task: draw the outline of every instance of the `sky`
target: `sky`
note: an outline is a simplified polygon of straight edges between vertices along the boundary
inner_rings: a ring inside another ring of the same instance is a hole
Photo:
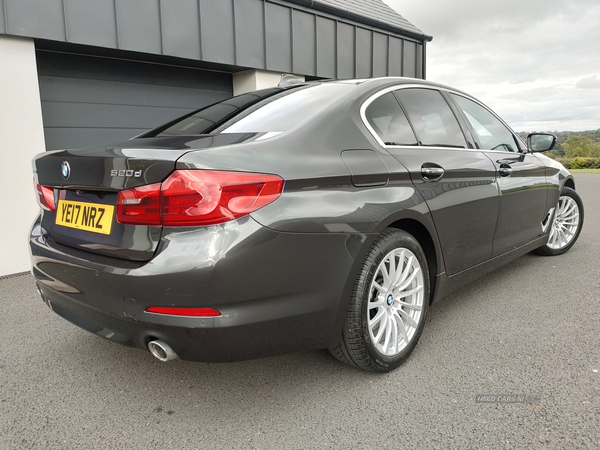
[[[516,131],[579,131],[600,129],[600,0],[383,0],[407,20],[434,39],[427,44],[427,79],[449,85],[469,93],[487,105],[503,118]]]

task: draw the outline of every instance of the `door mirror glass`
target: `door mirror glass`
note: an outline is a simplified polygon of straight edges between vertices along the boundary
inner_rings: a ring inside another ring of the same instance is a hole
[[[557,138],[553,134],[547,133],[530,133],[527,138],[527,143],[529,151],[534,152],[544,152],[550,150],[554,147]]]

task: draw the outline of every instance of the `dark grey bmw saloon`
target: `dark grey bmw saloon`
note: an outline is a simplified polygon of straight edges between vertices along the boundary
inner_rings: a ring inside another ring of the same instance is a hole
[[[383,372],[397,368],[415,348],[430,305],[454,289],[530,251],[557,256],[574,246],[583,225],[584,209],[570,172],[541,153],[552,148],[556,138],[550,134],[531,134],[525,144],[501,119],[476,99],[449,87],[407,77],[296,83],[245,94],[208,106],[124,143],[84,149],[47,152],[36,157],[33,163],[40,213],[29,235],[34,275],[42,298],[56,314],[89,331],[117,343],[147,349],[162,362],[175,358],[212,362],[236,361],[304,349],[329,349],[339,360],[365,370]]]

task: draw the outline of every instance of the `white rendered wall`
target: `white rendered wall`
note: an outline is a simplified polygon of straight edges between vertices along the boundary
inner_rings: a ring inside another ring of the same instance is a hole
[[[281,80],[282,73],[262,70],[249,70],[233,74],[233,96],[256,90],[277,86]],[[304,76],[296,75],[300,78],[304,80]]]
[[[31,270],[27,240],[29,229],[39,208],[36,202],[33,187],[31,161],[35,155],[45,150],[40,98],[34,44],[32,40],[0,36],[0,238],[2,243],[0,249],[0,276],[22,272]]]

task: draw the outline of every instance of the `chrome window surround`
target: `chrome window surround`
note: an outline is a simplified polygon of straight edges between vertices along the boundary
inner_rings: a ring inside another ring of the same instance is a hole
[[[503,124],[516,139],[522,141],[506,123],[496,114],[485,105],[478,100],[466,94],[447,88],[418,84],[403,84],[388,87],[377,92],[365,100],[361,105],[359,114],[363,123],[380,146],[384,148],[402,148],[408,146],[386,145],[369,123],[366,117],[366,110],[371,103],[378,98],[390,92],[402,89],[418,88],[419,89],[427,89],[437,91],[442,91],[461,96],[478,104],[489,112]],[[497,150],[476,149],[464,148],[465,151],[482,150],[488,152],[492,152],[504,154],[509,154],[522,153],[519,148],[519,152],[512,152]],[[426,146],[419,145],[418,147],[422,149],[433,149],[446,148],[448,147]],[[450,148],[453,150],[462,150],[455,148]]]

